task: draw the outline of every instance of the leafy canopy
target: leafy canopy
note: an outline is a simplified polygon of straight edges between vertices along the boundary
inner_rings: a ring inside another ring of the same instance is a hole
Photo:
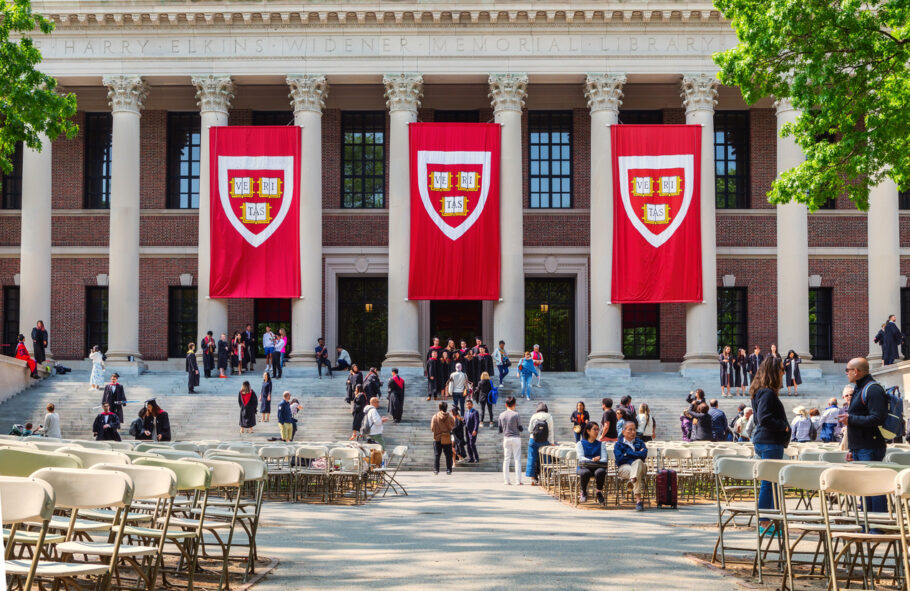
[[[39,15],[33,14],[29,0],[0,0],[0,169],[9,173],[12,168],[11,157],[18,142],[23,142],[31,148],[41,149],[39,134],[45,134],[52,140],[63,134],[67,137],[74,137],[78,128],[70,119],[76,112],[76,96],[72,94],[61,96],[55,90],[57,84],[55,79],[34,68],[41,60],[41,55],[29,35],[36,30],[48,35],[53,29],[53,23]]]
[[[747,103],[751,104],[765,96],[788,100],[802,113],[796,122],[783,128],[784,135],[792,135],[806,154],[805,162],[781,175],[768,195],[771,203],[803,202],[813,210],[840,194],[847,194],[860,210],[867,210],[869,188],[879,183],[887,173],[903,190],[910,188],[910,0],[869,1],[847,0],[715,0],[716,7],[731,21],[740,41],[739,46],[713,56],[721,69],[720,78],[724,84],[739,86]]]

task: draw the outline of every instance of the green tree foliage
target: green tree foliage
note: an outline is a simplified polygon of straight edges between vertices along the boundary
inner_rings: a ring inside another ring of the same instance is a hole
[[[55,91],[57,80],[35,69],[42,59],[30,36],[37,30],[48,35],[53,29],[53,23],[41,16],[33,13],[29,0],[0,0],[2,8],[0,12],[0,169],[8,173],[12,167],[11,157],[18,142],[23,142],[31,148],[40,149],[41,145],[39,134],[46,134],[51,140],[60,136],[73,137],[79,129],[70,119],[76,112],[76,96],[72,94],[62,96]]]
[[[714,55],[723,84],[739,86],[747,103],[751,104],[765,96],[788,99],[802,113],[795,123],[784,127],[783,134],[793,136],[806,155],[806,162],[782,175],[774,184],[768,198],[772,203],[803,202],[813,210],[839,194],[847,194],[861,211],[868,207],[868,191],[887,174],[903,189],[910,189],[910,5],[910,0],[867,1],[851,0],[716,0],[715,6],[731,21],[740,42],[737,47]]]

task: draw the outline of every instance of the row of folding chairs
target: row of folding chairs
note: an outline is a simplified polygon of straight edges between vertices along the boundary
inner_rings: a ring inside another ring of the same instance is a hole
[[[211,560],[210,575],[217,578],[219,589],[229,588],[229,565],[242,562],[244,582],[255,572],[256,540],[267,467],[259,458],[212,454],[207,457],[174,457],[135,451],[117,451],[71,445],[48,452],[0,440],[0,493],[2,497],[6,568],[9,588],[30,589],[33,582],[81,588],[87,581],[99,589],[121,588],[150,589],[176,585],[179,578],[191,590],[198,573],[204,572],[201,560]],[[235,533],[246,531],[246,540],[237,541]],[[236,548],[246,548],[242,555],[230,554]],[[166,570],[165,557],[174,559]],[[246,486],[253,496],[242,494]]]
[[[781,589],[793,590],[798,580],[825,579],[830,589],[837,590],[860,582],[863,588],[873,588],[887,576],[894,586],[910,591],[908,555],[908,536],[910,520],[910,449],[890,449],[884,462],[847,462],[843,454],[824,451],[803,450],[799,459],[769,460],[724,456],[717,457],[714,462],[718,533],[712,559],[725,568],[729,550],[745,555],[760,583],[772,567],[781,578]],[[775,508],[759,508],[759,488],[762,481],[770,482]],[[886,497],[888,510],[876,512],[870,510],[869,497]],[[754,537],[751,543],[729,532],[738,526],[752,532]]]

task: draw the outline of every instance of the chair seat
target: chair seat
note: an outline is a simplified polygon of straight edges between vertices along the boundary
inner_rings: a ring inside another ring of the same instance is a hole
[[[207,503],[208,507],[229,507],[233,508],[234,502],[229,500],[225,500],[221,499],[215,500],[210,499]],[[254,506],[256,505],[256,501],[252,500],[244,500],[242,499],[239,506],[242,508]]]
[[[62,554],[85,554],[95,556],[112,556],[116,546],[110,543],[100,543],[72,541],[56,545],[56,550]],[[157,548],[148,546],[121,545],[119,550],[118,555],[124,557],[131,557],[153,555],[157,554]]]
[[[39,532],[31,531],[24,531],[20,530],[16,532],[15,539],[15,543],[29,545],[33,545],[37,544]],[[45,534],[44,544],[57,544],[66,540],[64,535]],[[3,528],[3,538],[5,542],[8,542],[10,529]]]
[[[144,527],[132,526],[126,526],[124,529],[124,534],[134,536],[152,538],[160,538],[163,530]],[[195,532],[179,530],[168,530],[166,538],[171,539],[186,539],[195,537]]]
[[[76,532],[83,532],[106,531],[111,530],[111,524],[105,522],[76,519],[74,530]],[[49,529],[56,531],[68,531],[70,522],[70,519],[64,517],[56,516],[50,520]]]
[[[214,517],[230,519],[233,517],[233,510],[216,509],[206,508],[206,517]],[[251,519],[255,518],[255,514],[238,511],[237,515],[237,519]],[[197,515],[201,512],[201,508],[195,508],[190,511],[192,514]]]
[[[37,565],[36,575],[39,577],[74,577],[98,575],[102,575],[108,571],[108,566],[100,564],[92,564],[43,561]],[[31,565],[30,561],[20,560],[5,561],[5,567],[7,575],[27,576],[29,572]]]
[[[172,517],[169,524],[173,526],[180,527],[194,528],[198,527],[198,521],[190,519],[176,518]],[[208,529],[229,529],[231,526],[231,522],[215,521],[210,522],[206,520],[203,525],[203,528]]]
[[[826,530],[824,523],[788,522],[788,528],[791,530],[796,530],[812,532],[825,532]],[[830,528],[832,532],[846,532],[859,531],[861,530],[860,526],[853,524],[831,524]]]
[[[86,510],[80,511],[79,515],[89,519],[107,521],[113,521],[117,512],[112,510]],[[152,515],[146,513],[130,512],[127,517],[127,523],[136,523],[148,521],[152,520]]]

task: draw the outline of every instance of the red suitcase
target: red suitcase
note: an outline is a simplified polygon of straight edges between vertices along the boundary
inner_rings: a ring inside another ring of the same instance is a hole
[[[675,509],[678,503],[677,471],[668,469],[662,469],[657,472],[655,485],[656,491],[656,504],[659,509],[662,506],[669,506]]]

